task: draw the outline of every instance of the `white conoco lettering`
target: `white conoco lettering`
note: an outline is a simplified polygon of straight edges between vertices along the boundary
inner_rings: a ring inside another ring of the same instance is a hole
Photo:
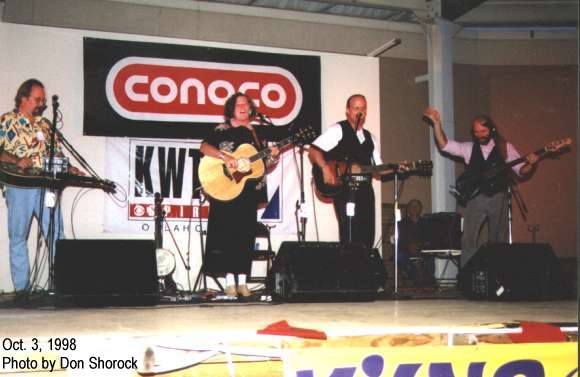
[[[235,93],[235,90],[232,84],[226,81],[222,80],[216,80],[211,83],[208,88],[208,96],[211,102],[217,105],[224,105],[228,97],[229,97]],[[226,95],[221,97],[217,95],[217,90],[221,88],[226,89]]]
[[[139,94],[134,91],[134,84],[148,84],[148,77],[141,75],[133,75],[127,79],[124,89],[130,99],[136,102],[148,102],[148,94]]]
[[[159,77],[154,79],[151,85],[151,94],[154,100],[160,103],[170,103],[174,101],[177,96],[177,86],[175,82],[171,79],[166,77]],[[169,91],[166,95],[162,95],[159,90],[161,86],[169,87]]]

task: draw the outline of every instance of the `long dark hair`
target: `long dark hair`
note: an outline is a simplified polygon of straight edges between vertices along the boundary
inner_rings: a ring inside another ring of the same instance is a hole
[[[38,80],[33,78],[25,81],[20,85],[17,91],[16,95],[14,99],[15,103],[15,107],[14,110],[16,111],[19,109],[22,98],[26,98],[30,96],[32,87],[36,86],[44,88],[44,85]]]
[[[484,115],[479,115],[474,118],[473,123],[477,122],[488,129],[490,133],[491,138],[494,140],[495,144],[498,148],[498,150],[503,161],[507,161],[507,142],[501,134],[498,129],[496,124],[490,116]]]
[[[224,114],[225,122],[229,124],[234,115],[235,108],[236,102],[239,97],[245,97],[249,103],[250,109],[250,114],[256,114],[256,108],[255,104],[252,99],[252,98],[244,93],[238,92],[228,98],[225,103],[224,108]]]

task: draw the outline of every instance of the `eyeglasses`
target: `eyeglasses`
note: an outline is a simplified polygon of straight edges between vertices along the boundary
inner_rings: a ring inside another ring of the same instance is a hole
[[[46,98],[44,97],[32,97],[38,105],[39,104],[46,104],[47,102]],[[28,98],[30,98],[29,96]]]

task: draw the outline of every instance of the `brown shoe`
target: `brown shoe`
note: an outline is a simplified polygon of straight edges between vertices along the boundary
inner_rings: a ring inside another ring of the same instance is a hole
[[[251,296],[251,292],[246,284],[244,284],[238,286],[237,291],[241,296],[246,297],[247,297]]]
[[[236,287],[233,285],[229,285],[231,286],[226,286],[225,291],[226,295],[230,298],[236,298],[237,296]]]

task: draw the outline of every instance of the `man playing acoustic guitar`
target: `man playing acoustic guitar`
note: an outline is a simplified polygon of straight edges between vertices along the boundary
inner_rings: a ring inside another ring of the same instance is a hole
[[[501,136],[491,118],[483,115],[475,117],[472,124],[472,132],[473,142],[458,142],[447,138],[442,128],[440,115],[435,108],[427,108],[424,112],[424,120],[433,127],[434,139],[440,151],[455,156],[463,158],[468,174],[479,175],[496,166],[518,159],[520,156],[514,147]],[[479,231],[486,219],[489,231],[488,242],[508,242],[508,223],[507,190],[510,183],[509,171],[496,177],[491,185],[482,186],[476,195],[467,202],[463,228],[461,266],[464,267],[467,262],[477,251]],[[531,153],[525,157],[525,162],[517,164],[512,167],[513,172],[521,177],[531,174],[539,158],[535,153]]]
[[[346,105],[346,119],[333,125],[313,142],[309,150],[309,157],[313,165],[317,165],[321,168],[324,179],[324,183],[337,186],[341,183],[328,159],[339,161],[347,159],[349,163],[355,163],[363,165],[377,165],[382,163],[379,145],[369,131],[363,128],[367,113],[367,105],[366,98],[360,94],[354,94],[348,98]],[[375,236],[375,199],[370,176],[359,176],[366,182],[361,182],[355,190],[344,189],[333,199],[335,211],[339,222],[339,234],[341,243],[347,243],[349,240],[354,243],[361,243],[367,247],[373,247]],[[354,203],[354,206],[347,208],[347,203]],[[349,224],[349,214],[354,216]]]

